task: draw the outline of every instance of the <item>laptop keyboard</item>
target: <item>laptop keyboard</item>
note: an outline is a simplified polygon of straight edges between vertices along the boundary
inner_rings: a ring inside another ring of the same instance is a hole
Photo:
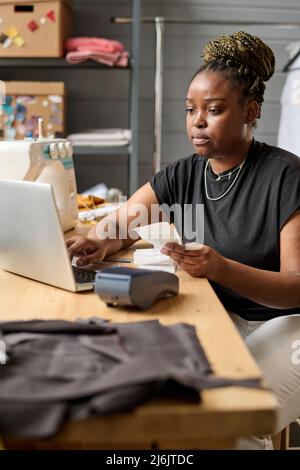
[[[94,283],[96,274],[96,271],[90,270],[86,270],[78,268],[74,266],[72,266],[73,272],[74,272],[75,282],[79,284],[90,283]]]

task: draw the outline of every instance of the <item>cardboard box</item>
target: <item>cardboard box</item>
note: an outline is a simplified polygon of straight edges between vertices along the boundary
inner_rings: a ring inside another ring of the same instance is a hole
[[[64,54],[64,40],[72,35],[71,27],[72,19],[72,15],[69,0],[54,0],[50,1],[42,0],[17,0],[13,1],[5,0],[0,0],[0,57],[18,57],[22,58],[29,57],[62,57]]]
[[[6,93],[5,102],[2,106],[0,118],[0,140],[18,140],[27,137],[38,137],[38,117],[44,118],[44,132],[45,136],[52,135],[58,137],[63,136],[65,125],[65,84],[62,82],[41,82],[9,81],[5,83],[6,87]]]

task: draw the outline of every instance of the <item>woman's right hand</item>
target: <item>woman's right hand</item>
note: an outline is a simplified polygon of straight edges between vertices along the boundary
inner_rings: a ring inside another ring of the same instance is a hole
[[[78,257],[77,264],[79,266],[85,266],[90,264],[95,263],[104,259],[107,253],[108,248],[106,242],[102,240],[98,239],[90,238],[83,236],[74,236],[66,240],[69,255],[71,260],[74,256]]]

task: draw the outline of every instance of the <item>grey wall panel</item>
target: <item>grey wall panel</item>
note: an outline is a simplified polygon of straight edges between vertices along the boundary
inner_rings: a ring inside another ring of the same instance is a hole
[[[189,5],[190,7],[194,5],[197,6],[215,6],[220,8],[233,7],[233,6],[241,8],[244,7],[249,7],[249,0],[184,0],[144,0],[144,5],[160,8],[162,4],[170,6],[178,6]],[[275,7],[280,8],[291,9],[299,7],[299,0],[290,0],[283,4],[282,0],[251,0],[251,6],[257,8]],[[113,0],[112,3],[119,3]],[[88,1],[92,3],[92,0],[86,0]],[[95,3],[98,0],[93,0]]]
[[[84,191],[97,184],[100,182],[105,182],[108,187],[117,187],[121,189],[125,195],[127,193],[128,167],[126,157],[116,156],[96,157],[98,156],[75,156],[74,162],[75,164],[75,169],[78,192]],[[139,165],[140,184],[144,184],[149,181],[152,175],[152,166],[147,162],[141,162]]]
[[[300,15],[299,5],[295,4],[289,7],[289,1],[280,5],[268,2],[262,1],[258,4],[258,0],[253,4],[238,1],[234,2],[223,1],[215,2],[195,2],[185,1],[168,3],[170,2],[163,1],[152,4],[146,0],[143,5],[143,14],[148,17],[154,9],[156,15],[179,17],[191,15],[195,18],[201,18],[204,20],[215,20],[240,21],[242,25],[242,20],[255,21],[290,21],[292,15],[295,22]]]
[[[205,35],[201,34],[193,36],[174,36],[166,34],[165,39],[164,69],[177,69],[184,70],[188,68],[194,70],[196,70],[201,63],[201,52],[205,44],[215,36],[213,35]],[[280,72],[287,58],[286,47],[290,41],[286,39],[273,39],[265,40],[267,43],[273,50],[276,57],[276,70]],[[153,54],[148,54],[142,57],[142,66],[146,68],[151,68],[155,65],[154,42],[148,37],[144,37],[142,43],[142,47],[153,51]],[[234,28],[235,32],[238,28]],[[300,16],[298,22],[300,23]]]
[[[117,127],[128,128],[128,104],[126,100],[87,100],[72,100],[70,99],[68,103],[68,127],[71,132],[77,131],[81,128],[102,127],[106,128]],[[140,105],[140,131],[143,132],[152,129],[153,123],[153,102],[150,100],[141,100]]]
[[[131,12],[131,4],[130,0],[114,2],[100,0],[92,2],[84,0],[73,1],[73,8],[75,12],[74,23],[74,27],[76,35],[105,37],[113,39],[120,39],[125,42],[125,46],[129,47],[130,43],[130,26],[126,25],[116,25],[111,23],[110,20],[112,16],[130,16]]]
[[[139,169],[140,183],[141,185],[147,183],[151,179],[152,175],[152,168],[151,164],[147,163],[143,163],[139,165]]]
[[[113,155],[105,156],[99,156],[93,155],[91,156],[75,155],[74,160],[75,171],[77,184],[77,188],[79,192],[86,190],[100,182],[104,182],[109,187],[118,187],[127,195],[128,181],[128,173],[127,156],[117,156]]]

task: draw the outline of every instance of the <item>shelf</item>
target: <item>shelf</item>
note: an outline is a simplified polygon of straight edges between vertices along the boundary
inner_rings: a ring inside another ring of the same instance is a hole
[[[5,75],[11,75],[9,71],[14,68],[18,68],[18,79],[21,80],[22,73],[28,69],[41,69],[74,70],[95,69],[95,71],[108,70],[125,70],[130,71],[129,75],[130,87],[128,99],[129,103],[129,125],[125,127],[131,128],[132,134],[132,138],[130,144],[123,146],[117,146],[117,145],[106,147],[82,145],[78,146],[74,146],[74,156],[85,155],[127,155],[129,195],[133,194],[138,188],[138,167],[139,145],[139,106],[140,70],[140,18],[141,0],[131,0],[132,7],[131,44],[129,63],[127,67],[114,66],[113,67],[90,60],[85,61],[79,64],[70,64],[64,57],[58,58],[43,57],[39,58],[9,57],[0,57],[0,70],[2,66],[3,80],[9,80]]]
[[[103,64],[90,60],[83,62],[79,64],[71,64],[63,58],[0,58],[0,67],[26,67],[59,68],[92,68],[112,70],[115,69],[121,70],[122,69],[126,70],[130,69],[130,64],[126,67],[110,66]]]
[[[108,147],[100,146],[73,146],[73,151],[75,156],[78,155],[85,155],[83,154],[92,155],[97,155],[95,154],[104,155],[122,155],[126,155],[130,154],[131,149],[130,145],[126,145],[128,146],[106,146]]]

